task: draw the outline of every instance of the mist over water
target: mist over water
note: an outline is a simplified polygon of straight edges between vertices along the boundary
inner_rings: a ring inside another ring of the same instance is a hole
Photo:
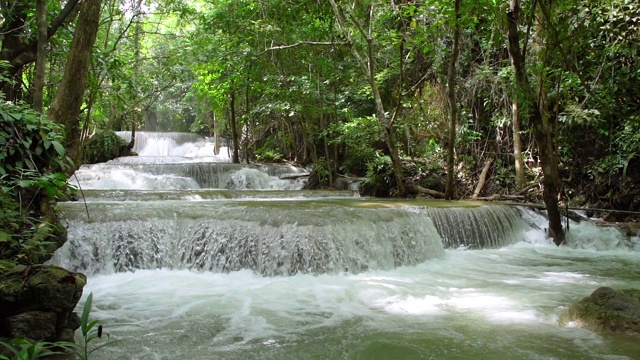
[[[191,157],[159,149],[155,155],[125,158],[81,168],[77,176],[87,192],[87,207],[81,202],[59,204],[61,217],[68,223],[69,241],[56,253],[52,262],[90,275],[81,304],[89,293],[94,293],[92,317],[102,320],[106,331],[121,343],[98,351],[95,358],[108,359],[640,359],[637,339],[623,335],[598,333],[574,327],[563,319],[569,306],[602,285],[617,288],[640,287],[640,256],[636,239],[628,239],[615,229],[603,229],[588,223],[572,224],[567,246],[558,248],[546,238],[544,217],[525,208],[474,203],[359,198],[352,192],[318,192],[297,190],[304,184],[304,176],[291,178],[285,174],[303,174],[306,170],[289,166],[221,164],[207,155]],[[153,135],[149,143],[160,149],[198,147],[202,139],[185,134]]]

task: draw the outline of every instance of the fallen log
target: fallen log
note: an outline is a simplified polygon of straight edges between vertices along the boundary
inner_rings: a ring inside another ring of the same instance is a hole
[[[529,185],[517,192],[518,195],[523,195],[528,192],[528,191],[532,189],[540,186],[540,184],[538,183],[533,183]]]
[[[281,179],[293,180],[304,177],[309,177],[310,175],[310,173],[304,173],[300,174],[283,174],[278,177]]]
[[[494,195],[486,197],[477,197],[473,200],[494,201],[508,201],[519,200],[523,200],[525,199],[524,195],[512,195],[494,194]]]
[[[425,188],[419,185],[412,184],[409,190],[415,193],[426,194],[433,197],[438,198],[444,198],[445,194],[441,192],[434,190]]]

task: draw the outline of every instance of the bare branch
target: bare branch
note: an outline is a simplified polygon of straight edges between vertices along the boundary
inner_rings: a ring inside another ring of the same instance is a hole
[[[332,41],[328,42],[306,41],[301,41],[296,43],[287,45],[275,46],[267,48],[263,51],[259,53],[255,54],[255,56],[260,56],[270,51],[282,50],[297,47],[303,45],[323,46],[344,45],[349,45],[345,42],[334,42]]]

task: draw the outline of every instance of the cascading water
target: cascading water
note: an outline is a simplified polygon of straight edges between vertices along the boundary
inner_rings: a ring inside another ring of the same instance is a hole
[[[568,238],[571,247],[556,248],[546,237],[539,216],[525,208],[464,202],[389,200],[359,198],[353,191],[300,191],[306,170],[286,165],[244,165],[216,162],[214,158],[166,152],[166,156],[153,155],[117,159],[108,163],[82,167],[76,176],[85,191],[86,207],[82,201],[59,204],[61,217],[68,222],[69,240],[55,255],[52,262],[90,275],[84,294],[94,293],[93,317],[103,320],[107,331],[122,342],[96,352],[99,359],[374,359],[461,358],[506,359],[640,359],[636,340],[622,335],[600,334],[566,325],[560,320],[567,307],[603,284],[615,288],[640,286],[640,257],[635,244],[624,239],[618,231],[573,223]],[[176,147],[214,148],[201,139],[178,134],[153,134],[147,144],[174,141]]]

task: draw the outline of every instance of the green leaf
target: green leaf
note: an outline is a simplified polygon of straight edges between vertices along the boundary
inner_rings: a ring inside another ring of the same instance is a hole
[[[83,336],[87,336],[90,330],[93,325],[89,324],[89,316],[92,305],[92,301],[93,297],[92,293],[90,293],[87,298],[83,307],[83,311],[81,317],[81,329]]]
[[[63,145],[57,141],[53,141],[52,143],[56,150],[59,156],[64,156],[66,151]]]
[[[37,170],[37,168],[33,162],[32,163],[31,159],[25,159],[26,164],[29,169],[32,170]]]
[[[4,231],[0,231],[0,243],[6,242],[10,242],[12,239],[12,234]]]

